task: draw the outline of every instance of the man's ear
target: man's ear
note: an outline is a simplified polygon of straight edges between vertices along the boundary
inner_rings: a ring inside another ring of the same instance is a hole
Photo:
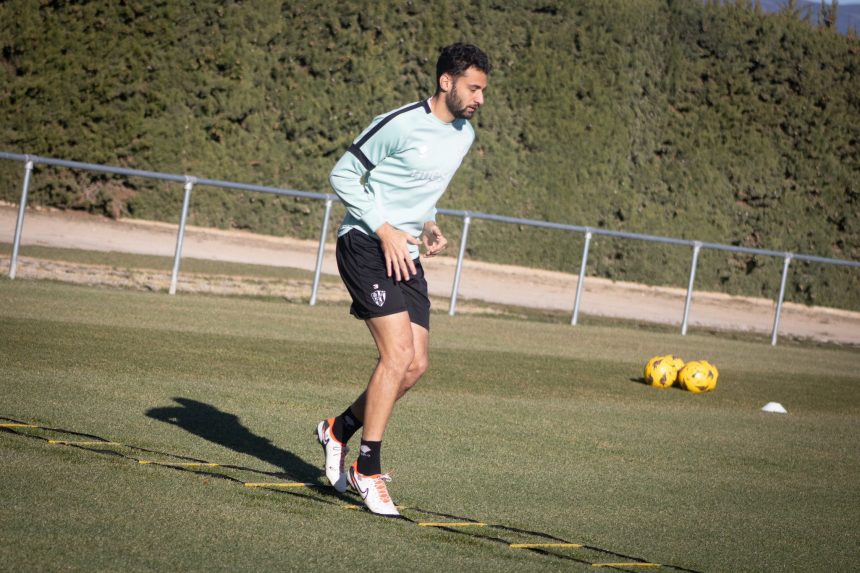
[[[453,79],[450,74],[445,73],[440,76],[439,81],[440,86],[442,91],[446,92],[450,91],[451,87],[453,84]]]

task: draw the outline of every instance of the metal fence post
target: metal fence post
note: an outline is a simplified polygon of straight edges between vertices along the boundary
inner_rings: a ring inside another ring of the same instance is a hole
[[[33,167],[33,161],[27,160],[25,164],[25,173],[18,213],[9,273],[9,278],[14,280],[17,270],[17,262],[27,201],[30,180]]]
[[[325,208],[320,237],[315,271],[310,302],[310,306],[316,305],[319,284],[324,256],[325,245],[328,231],[329,221],[333,201],[330,196],[325,202]]]
[[[455,274],[449,308],[449,315],[454,317],[455,313],[462,268],[471,220],[471,216],[468,213],[464,218],[464,222]]]
[[[196,178],[192,177],[186,177],[186,182],[184,186],[184,196],[176,247],[169,294],[174,295],[177,287],[179,267],[184,239],[187,216],[189,208],[191,194]]]
[[[575,298],[575,302],[571,321],[571,325],[575,326],[578,321],[578,316],[580,308],[582,291],[584,283],[587,262],[590,244],[592,237],[592,232],[588,230],[585,234],[585,239],[582,256],[580,269]]]
[[[787,279],[789,266],[792,257],[792,253],[786,253],[784,260],[784,264],[783,269],[779,294],[778,296],[774,322],[771,339],[772,346],[776,346],[777,342],[778,332],[782,307]]]
[[[686,335],[687,331],[689,314],[692,300],[692,295],[697,267],[697,260],[702,246],[702,242],[696,241],[694,243],[692,260],[683,316],[681,330],[682,337]]]

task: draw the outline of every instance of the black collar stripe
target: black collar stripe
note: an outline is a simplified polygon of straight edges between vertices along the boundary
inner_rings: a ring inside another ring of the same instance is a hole
[[[371,170],[376,166],[362,153],[360,148],[387,123],[399,115],[421,107],[429,114],[431,111],[427,100],[422,100],[395,111],[382,119],[358,141],[354,143],[348,148],[348,152],[352,153],[362,164],[367,170]]]
[[[375,166],[366,156],[356,144],[351,144],[347,151],[356,157],[367,171],[374,170]]]

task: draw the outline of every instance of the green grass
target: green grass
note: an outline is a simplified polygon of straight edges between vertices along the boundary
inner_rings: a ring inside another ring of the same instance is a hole
[[[517,571],[531,570],[592,571],[590,563],[624,561],[612,552],[703,571],[852,570],[858,558],[860,444],[860,354],[851,349],[781,345],[696,334],[687,336],[618,326],[580,325],[434,314],[430,372],[396,408],[385,442],[383,465],[396,473],[391,492],[414,521],[446,520],[427,511],[548,534],[593,548],[548,550],[581,562],[509,548],[498,541],[538,542],[546,539],[493,528],[471,528],[460,533],[417,526],[342,508],[357,499],[317,487],[290,492],[250,489],[212,474],[223,474],[240,481],[297,480],[321,483],[321,453],[310,432],[320,418],[339,412],[364,385],[376,358],[364,325],[348,316],[345,305],[304,306],[276,301],[89,288],[42,281],[0,280],[0,416],[93,435],[153,452],[121,447],[118,457],[28,437],[74,439],[73,435],[39,429],[0,432],[0,476],[5,512],[0,524],[0,560],[8,570],[308,570]],[[709,360],[721,368],[718,389],[709,395],[653,389],[637,382],[648,357],[665,352]],[[247,469],[208,468],[193,472],[136,463],[133,457],[178,461],[180,455]],[[767,401],[780,401],[789,411],[788,416],[760,412]]]
[[[171,271],[174,263],[173,257],[135,254],[112,251],[94,251],[78,249],[26,245],[20,247],[19,256],[45,260],[92,265],[101,265],[125,269],[139,269]],[[295,268],[216,261],[183,257],[180,266],[180,274],[193,273],[212,275],[229,275],[239,277],[270,278],[313,281],[313,272]],[[12,244],[0,242],[0,255],[12,256]],[[321,280],[325,282],[340,282],[339,276],[321,275]]]
[[[143,270],[171,271],[173,263],[173,257],[142,255],[112,251],[106,252],[89,250],[28,245],[20,248],[19,256],[42,260],[89,265],[103,265],[124,271]],[[307,298],[299,297],[291,301],[300,303],[309,301],[314,272],[288,267],[279,267],[187,258],[181,261],[180,276],[197,275],[201,277],[226,276],[244,279],[252,282],[258,279],[275,279],[307,282]],[[489,314],[497,318],[521,321],[525,320],[562,325],[570,324],[571,310],[540,309],[501,304],[459,297],[458,314],[474,313]],[[580,313],[579,325],[631,328],[651,333],[674,334],[678,332],[678,326],[643,322],[637,320],[591,315]],[[763,334],[740,331],[719,331],[692,327],[692,331],[698,330],[724,338],[759,343],[767,339]],[[778,340],[781,346],[792,345],[833,347],[834,343],[781,335]],[[449,308],[450,298],[433,296],[432,301],[436,308],[440,310]],[[283,297],[245,294],[232,296],[282,301]],[[340,278],[332,275],[321,274],[321,283],[341,284]],[[0,255],[11,256],[12,244],[0,242]],[[320,299],[318,305],[328,305],[327,301]]]

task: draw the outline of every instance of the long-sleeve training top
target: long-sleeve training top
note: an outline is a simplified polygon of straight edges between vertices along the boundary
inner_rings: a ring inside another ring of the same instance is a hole
[[[330,175],[330,182],[335,192],[347,207],[347,213],[338,232],[339,237],[354,228],[376,238],[375,231],[385,222],[418,238],[426,222],[435,220],[437,202],[447,187],[474,140],[474,130],[466,119],[458,119],[446,124],[431,112],[428,100],[422,100],[379,116],[362,132],[336,164]],[[418,246],[409,244],[413,259],[419,256]]]

